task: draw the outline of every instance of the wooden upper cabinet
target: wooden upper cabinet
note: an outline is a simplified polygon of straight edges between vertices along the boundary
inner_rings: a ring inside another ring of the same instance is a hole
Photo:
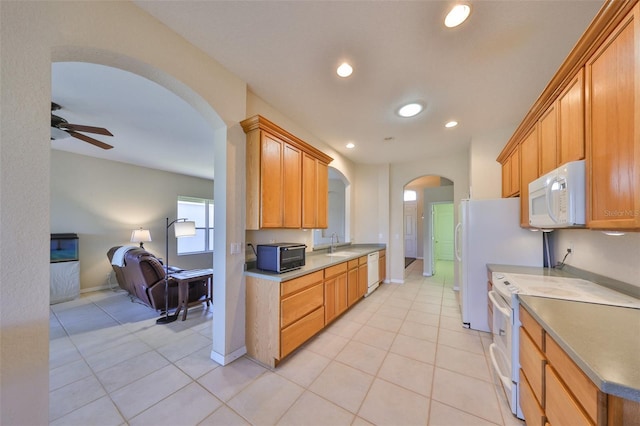
[[[282,186],[284,190],[283,197],[283,219],[282,228],[301,228],[301,189],[302,183],[301,179],[302,175],[301,169],[302,163],[302,154],[301,150],[285,143],[283,155],[283,177]]]
[[[301,184],[301,151],[294,147],[263,131],[261,135],[260,182],[260,197],[262,201],[260,212],[260,223],[262,228],[300,228],[301,222],[300,210],[301,206],[300,190]]]
[[[597,229],[640,229],[640,4],[636,4],[631,11],[587,62],[585,71],[587,172],[587,227]]]
[[[540,173],[544,174],[555,169],[558,163],[557,156],[558,145],[557,144],[557,112],[556,105],[554,102],[547,110],[540,119],[538,124]]]
[[[261,116],[257,115],[240,122],[247,136],[246,141],[246,228],[255,230],[266,228],[327,228],[328,164],[332,161],[330,157]]]
[[[328,165],[325,163],[305,153],[303,156],[302,167],[302,228],[312,229],[327,228],[328,224]]]
[[[539,171],[538,146],[539,145],[538,130],[537,125],[523,141],[520,146],[520,192],[521,226],[525,227],[529,227],[529,194],[528,185],[540,175]]]
[[[263,133],[261,139],[260,162],[259,167],[260,171],[260,196],[262,203],[260,214],[260,221],[261,227],[270,228],[277,228],[283,226],[283,197],[284,189],[282,185],[283,177],[283,161],[284,143],[276,138]]]
[[[503,197],[507,197],[518,196],[520,189],[520,173],[519,146],[510,155],[502,166],[502,193]]]
[[[585,159],[585,143],[584,120],[585,109],[584,98],[584,70],[582,67],[577,75],[573,78],[567,87],[561,94],[557,102],[558,138],[558,167],[568,162]]]

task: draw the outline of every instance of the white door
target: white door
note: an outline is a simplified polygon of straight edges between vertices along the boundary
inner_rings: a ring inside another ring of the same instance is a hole
[[[405,229],[404,233],[405,245],[405,257],[410,257],[417,258],[417,202],[404,202],[404,225]]]

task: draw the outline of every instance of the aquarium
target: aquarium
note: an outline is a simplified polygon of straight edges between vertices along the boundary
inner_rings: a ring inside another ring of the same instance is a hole
[[[53,263],[74,261],[78,261],[78,244],[79,240],[77,234],[69,233],[64,233],[62,234],[51,234],[50,251],[50,262]]]

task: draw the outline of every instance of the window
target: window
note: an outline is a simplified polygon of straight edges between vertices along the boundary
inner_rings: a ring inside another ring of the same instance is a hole
[[[405,190],[404,193],[404,201],[416,201],[417,199],[417,192],[413,190]]]
[[[177,205],[177,217],[195,221],[196,231],[196,237],[177,238],[177,252],[179,255],[199,253],[212,252],[214,244],[214,207],[213,200],[190,197],[178,196]]]

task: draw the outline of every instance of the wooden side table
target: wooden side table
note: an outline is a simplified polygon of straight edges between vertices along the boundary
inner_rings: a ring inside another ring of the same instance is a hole
[[[198,269],[196,270],[188,270],[177,273],[170,274],[170,276],[176,280],[178,284],[179,292],[178,296],[179,300],[175,314],[177,317],[183,308],[184,310],[182,321],[186,321],[188,306],[206,302],[207,306],[212,302],[212,287],[213,269]],[[206,280],[206,299],[196,301],[189,304],[189,284],[196,281]]]

